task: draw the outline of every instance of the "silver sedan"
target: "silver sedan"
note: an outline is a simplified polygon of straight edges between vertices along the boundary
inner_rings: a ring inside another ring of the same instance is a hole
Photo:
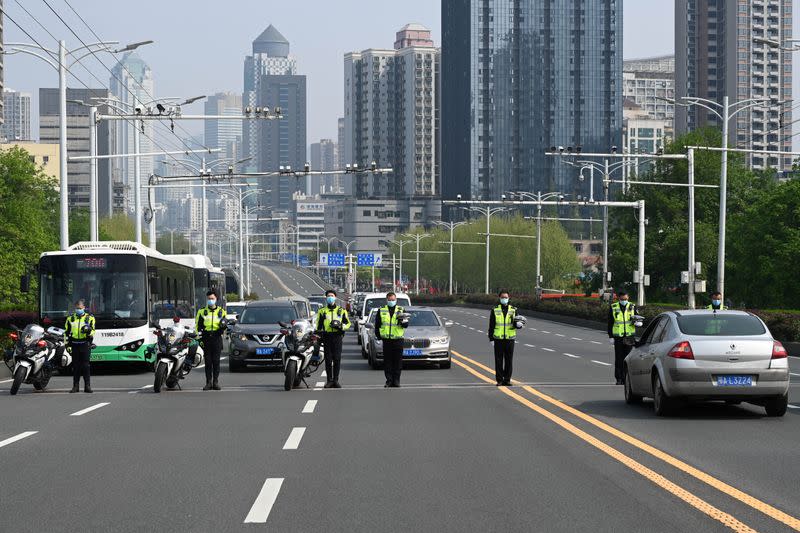
[[[410,322],[405,334],[403,352],[403,363],[417,363],[438,364],[439,368],[446,369],[451,368],[450,335],[446,328],[452,326],[452,322],[442,320],[433,309],[426,307],[407,307],[403,310],[410,314]],[[371,321],[365,324],[365,328],[369,332],[367,338],[368,344],[366,352],[370,367],[377,370],[383,366],[383,342],[377,339],[374,330],[374,313]]]
[[[643,397],[653,397],[656,415],[665,416],[681,401],[697,401],[720,400],[730,403],[747,402],[763,406],[769,416],[784,416],[788,403],[789,375],[787,352],[780,342],[774,339],[761,319],[754,315],[743,311],[728,311],[688,310],[663,313],[653,320],[625,360],[625,401],[630,404],[640,403]]]

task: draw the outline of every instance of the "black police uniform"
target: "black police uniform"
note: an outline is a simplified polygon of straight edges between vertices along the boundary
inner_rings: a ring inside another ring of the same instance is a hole
[[[347,312],[342,309],[340,318],[343,328],[341,331],[333,332],[326,332],[324,328],[324,315],[319,312],[316,329],[321,334],[324,350],[327,381],[326,387],[338,386],[340,372],[343,341],[345,330],[350,324]],[[327,309],[334,310],[339,306],[333,305],[327,305]]]
[[[382,340],[384,367],[384,372],[386,380],[385,387],[399,387],[403,363],[403,355],[404,339],[383,339],[380,334],[380,330],[382,325],[381,313],[377,312],[375,317],[374,330],[377,339]],[[397,307],[388,307],[389,316],[393,316],[396,311]]]
[[[496,316],[495,318],[494,307],[490,315],[488,333],[489,340],[493,342],[496,370],[496,381],[498,385],[510,385],[512,377],[515,339],[494,339],[494,332],[496,325]],[[507,316],[509,311],[509,305],[500,305],[504,316]]]

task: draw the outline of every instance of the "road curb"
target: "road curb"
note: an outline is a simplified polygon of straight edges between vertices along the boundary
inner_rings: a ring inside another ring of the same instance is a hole
[[[518,312],[528,317],[576,326],[603,331],[607,329],[606,323],[596,321],[563,315],[558,315],[525,309],[523,308],[517,308]],[[456,307],[478,309],[483,308],[474,304],[454,303],[427,303],[422,305],[433,307]],[[800,343],[798,343],[798,350],[800,350]]]

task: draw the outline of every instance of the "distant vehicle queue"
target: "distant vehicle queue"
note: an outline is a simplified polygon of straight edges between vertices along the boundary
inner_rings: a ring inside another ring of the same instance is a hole
[[[194,367],[205,366],[206,390],[221,390],[219,378],[223,340],[228,340],[228,369],[233,373],[252,367],[284,370],[287,391],[299,386],[325,363],[326,388],[340,388],[342,341],[346,332],[353,330],[370,369],[384,369],[386,388],[399,387],[403,364],[422,363],[444,369],[451,368],[451,322],[441,318],[433,308],[413,306],[407,293],[352,293],[345,302],[333,289],[324,294],[225,304],[226,272],[214,267],[206,257],[194,255],[164,255],[138,244],[127,242],[80,242],[63,251],[43,253],[37,268],[39,279],[39,323],[11,333],[15,346],[4,354],[4,361],[12,372],[12,394],[16,394],[23,382],[44,391],[52,374],[72,367],[74,393],[83,378],[85,392],[91,392],[89,362],[123,362],[148,364],[155,371],[154,390],[180,388],[180,382]],[[769,416],[784,416],[788,405],[789,373],[787,351],[771,334],[762,320],[749,312],[726,310],[717,292],[706,310],[670,311],[652,318],[641,336],[636,335],[645,320],[623,290],[609,307],[607,333],[614,350],[614,374],[628,404],[639,404],[645,396],[653,398],[654,412],[661,417],[672,412],[676,406],[695,401],[747,402],[763,406]],[[513,386],[512,373],[517,331],[526,327],[526,318],[518,313],[507,290],[500,290],[497,303],[488,314],[488,341],[493,345],[497,386]],[[26,290],[30,281],[22,277],[21,289]]]

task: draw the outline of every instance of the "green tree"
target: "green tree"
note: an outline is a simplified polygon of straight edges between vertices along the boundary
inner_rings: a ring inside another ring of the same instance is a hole
[[[33,163],[28,153],[19,147],[0,152],[0,237],[0,291],[11,305],[34,305],[36,290],[34,285],[28,294],[20,294],[19,289],[19,277],[30,271],[31,266],[36,263],[41,252],[58,248],[58,205],[57,184]]]
[[[685,299],[685,286],[680,285],[680,273],[688,268],[688,192],[687,188],[641,185],[634,185],[623,199],[630,201],[645,200],[647,224],[645,233],[646,239],[645,272],[650,275],[651,285],[648,289],[648,299],[681,301]],[[632,286],[633,271],[637,269],[638,237],[638,213],[635,209],[610,208],[609,269],[614,275],[613,285],[618,288]],[[716,285],[717,244],[719,209],[719,189],[703,188],[695,192],[696,246],[696,261],[703,263],[703,273],[700,277],[708,280],[709,289]],[[742,154],[730,153],[728,165],[728,216],[741,212],[774,186],[774,179],[765,174],[756,174],[746,168]],[[640,181],[664,181],[680,183],[688,183],[688,166],[686,160],[664,160],[636,179]],[[720,152],[695,150],[695,183],[718,185],[721,166]],[[691,132],[678,138],[666,148],[666,152],[685,154],[687,145],[700,145],[719,146],[721,142],[720,130],[708,128]],[[732,242],[730,230],[727,241]]]
[[[535,285],[536,238],[520,238],[492,236],[490,250],[490,290],[495,291],[502,287],[516,293],[532,293]],[[455,228],[454,241],[476,244],[455,244],[454,249],[454,283],[458,292],[482,292],[485,287],[485,240],[486,222],[484,217]],[[542,229],[542,271],[545,288],[572,289],[582,269],[576,253],[561,225],[556,222],[544,222]],[[413,230],[409,233],[426,233],[432,235],[420,241],[420,278],[441,291],[447,288],[449,276],[449,230],[438,228]],[[536,237],[536,223],[517,215],[508,217],[492,216],[490,233]],[[404,245],[403,276],[413,280],[416,270],[416,243]],[[389,252],[399,258],[399,249],[394,245]],[[387,257],[385,264],[391,264]]]
[[[156,240],[156,249],[163,254],[190,254],[195,253],[196,250],[191,241],[181,234],[164,233]]]
[[[119,241],[135,241],[135,225],[134,220],[123,213],[116,213],[111,217],[107,217],[99,219],[99,234],[100,240]],[[148,242],[147,235],[143,233],[142,241],[146,246]]]
[[[72,209],[69,214],[69,242],[72,244],[83,241],[88,241],[90,237],[89,218],[89,214],[88,209]]]

